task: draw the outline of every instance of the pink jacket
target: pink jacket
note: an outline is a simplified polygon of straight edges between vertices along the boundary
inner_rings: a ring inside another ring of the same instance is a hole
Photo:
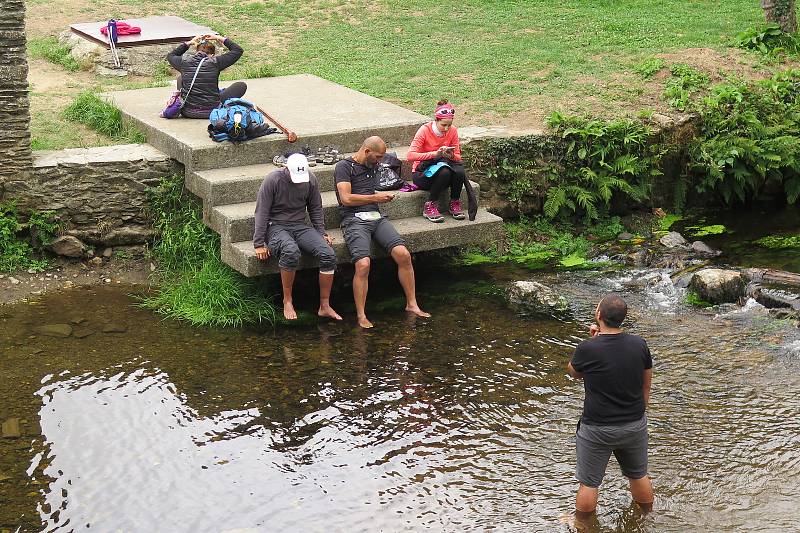
[[[457,131],[455,127],[451,127],[444,136],[438,137],[434,132],[432,128],[433,122],[429,122],[420,127],[414,137],[407,155],[407,160],[413,162],[412,171],[416,171],[420,161],[435,159],[438,155],[437,150],[442,146],[451,146],[455,148],[453,161],[461,163],[461,151],[459,139]]]

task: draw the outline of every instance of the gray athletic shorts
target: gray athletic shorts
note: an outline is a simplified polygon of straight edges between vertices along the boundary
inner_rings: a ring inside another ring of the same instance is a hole
[[[577,458],[576,477],[581,484],[594,488],[600,487],[612,452],[616,458],[624,476],[630,479],[639,479],[647,475],[648,461],[648,444],[647,417],[643,416],[640,420],[622,425],[592,425],[581,422],[578,426],[576,444]]]
[[[364,221],[353,216],[342,221],[341,227],[346,244],[349,250],[353,263],[365,257],[370,257],[371,243],[372,238],[388,253],[396,246],[406,243],[389,221],[385,217],[372,221]]]

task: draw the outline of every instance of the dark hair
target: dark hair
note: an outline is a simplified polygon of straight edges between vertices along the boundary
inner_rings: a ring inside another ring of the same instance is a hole
[[[436,107],[444,105],[448,103],[448,101],[447,99],[443,99],[439,101],[438,101],[436,105],[438,106]]]
[[[214,55],[216,50],[215,46],[212,42],[208,41],[201,41],[197,46],[197,51],[201,51],[206,53],[210,55]]]
[[[610,293],[602,298],[598,306],[600,318],[609,328],[619,328],[626,317],[628,308],[626,302],[618,296]]]

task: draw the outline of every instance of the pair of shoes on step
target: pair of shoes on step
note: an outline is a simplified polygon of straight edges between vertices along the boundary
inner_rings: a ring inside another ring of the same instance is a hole
[[[434,223],[442,223],[445,219],[438,209],[437,202],[433,201],[426,201],[424,205],[423,217]],[[451,200],[449,204],[449,211],[452,217],[457,220],[464,220],[466,217],[462,209],[460,200]]]
[[[316,163],[328,165],[332,165],[341,160],[345,158],[339,151],[339,150],[330,146],[325,146],[317,150],[316,155],[314,159]]]

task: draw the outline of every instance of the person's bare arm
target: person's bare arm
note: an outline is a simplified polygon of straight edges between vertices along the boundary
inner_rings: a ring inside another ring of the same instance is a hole
[[[652,368],[648,369],[645,369],[644,374],[643,392],[645,405],[646,408],[649,404],[652,380]]]
[[[336,184],[339,195],[339,199],[342,205],[350,207],[360,206],[375,203],[386,203],[394,199],[395,195],[387,192],[380,191],[370,195],[364,195],[352,194],[352,184],[348,182],[340,182]]]
[[[583,377],[583,373],[581,373],[575,370],[570,361],[567,365],[567,370],[570,376],[576,379],[582,379]]]

